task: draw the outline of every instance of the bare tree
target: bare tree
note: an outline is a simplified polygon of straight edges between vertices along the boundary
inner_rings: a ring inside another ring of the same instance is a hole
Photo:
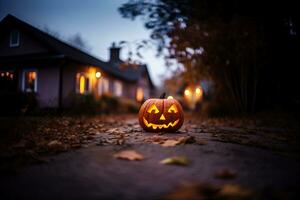
[[[53,30],[46,26],[43,29],[43,31],[54,37],[58,39],[66,42],[71,45],[84,51],[88,51],[88,53],[92,49],[85,39],[83,38],[79,32],[74,34],[75,35],[68,36],[70,37],[65,37],[61,35],[59,31]]]

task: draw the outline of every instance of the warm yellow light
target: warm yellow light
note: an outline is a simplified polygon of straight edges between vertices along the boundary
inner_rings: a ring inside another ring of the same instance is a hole
[[[195,94],[201,94],[201,89],[200,88],[196,88],[195,92],[197,93]]]
[[[97,77],[95,78],[100,78],[101,76],[101,72],[96,72],[95,76]]]
[[[136,100],[139,102],[141,102],[142,101],[144,97],[144,93],[142,88],[137,88],[136,96]]]
[[[79,93],[82,94],[84,93],[85,87],[85,77],[84,76],[80,76],[79,87]]]
[[[185,95],[188,96],[190,95],[190,90],[186,89],[184,92]]]
[[[167,99],[175,99],[171,96],[168,96]]]
[[[29,79],[33,80],[36,79],[36,72],[29,72]]]

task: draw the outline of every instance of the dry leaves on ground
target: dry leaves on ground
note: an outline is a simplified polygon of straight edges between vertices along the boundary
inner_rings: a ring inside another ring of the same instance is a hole
[[[125,151],[121,151],[115,154],[114,155],[115,158],[121,159],[134,161],[135,160],[143,160],[144,158],[145,157],[141,154],[133,150],[123,150]]]
[[[177,145],[180,144],[180,141],[172,139],[169,139],[165,141],[161,144],[161,146],[166,147],[172,147]]]
[[[172,157],[166,158],[160,161],[161,164],[178,165],[185,166],[189,164],[189,159],[188,161],[187,157],[183,156],[176,156]]]
[[[149,136],[144,139],[145,142],[155,144],[159,144],[166,147],[167,146],[175,146],[180,144],[184,144],[193,143],[195,142],[195,140],[193,136],[189,136],[173,137],[169,136],[153,135],[154,136]]]

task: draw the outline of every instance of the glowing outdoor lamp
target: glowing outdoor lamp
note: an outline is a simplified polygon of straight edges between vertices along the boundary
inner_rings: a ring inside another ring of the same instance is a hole
[[[191,90],[187,89],[184,91],[184,95],[187,96],[189,96],[191,92],[189,91]]]
[[[96,72],[95,74],[96,78],[100,78],[101,76],[101,72]]]
[[[202,88],[199,87],[195,89],[195,94],[197,102],[199,100],[200,100],[203,95],[203,91]]]

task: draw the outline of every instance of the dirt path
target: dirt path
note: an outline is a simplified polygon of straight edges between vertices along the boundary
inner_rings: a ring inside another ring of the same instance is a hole
[[[220,193],[228,199],[246,199],[250,198],[265,199],[280,199],[284,198],[293,199],[299,187],[300,171],[300,161],[294,157],[279,154],[269,149],[237,144],[216,140],[214,134],[205,132],[192,122],[186,123],[189,130],[193,127],[194,131],[185,131],[187,127],[183,128],[181,133],[160,135],[141,132],[137,127],[136,119],[124,120],[125,126],[112,127],[96,135],[91,143],[84,148],[47,157],[48,162],[28,166],[15,174],[1,175],[0,184],[2,199],[150,199],[163,199],[167,197],[174,199],[186,199],[191,196],[197,198],[207,195],[203,190],[203,185],[216,188],[215,193]],[[132,161],[117,159],[112,155],[123,150],[134,150],[144,156],[144,160]],[[160,164],[161,160],[173,156],[185,156],[189,161],[188,166],[166,165]],[[169,147],[162,146],[168,140],[178,141],[184,137],[190,140],[175,144],[171,143]]]

